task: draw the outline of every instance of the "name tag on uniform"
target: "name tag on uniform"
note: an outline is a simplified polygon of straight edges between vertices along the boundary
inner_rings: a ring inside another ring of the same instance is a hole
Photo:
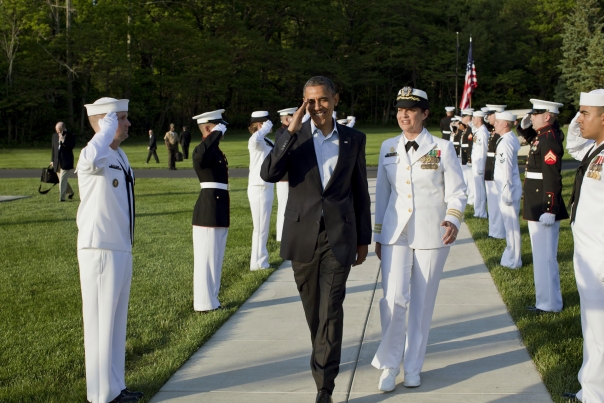
[[[109,168],[119,170],[121,171],[123,169],[119,166],[118,166],[110,164],[109,167]]]
[[[393,147],[391,147],[389,151],[391,151],[384,156],[387,157],[393,157],[398,156],[398,153],[397,153],[395,148]]]

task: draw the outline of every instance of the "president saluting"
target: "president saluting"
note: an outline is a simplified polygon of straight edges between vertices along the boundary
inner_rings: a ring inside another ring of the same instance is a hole
[[[366,258],[371,238],[370,200],[366,175],[365,149],[366,137],[364,133],[336,123],[332,116],[339,99],[334,83],[326,77],[315,76],[304,85],[304,103],[294,114],[286,132],[280,137],[262,165],[261,178],[268,182],[279,182],[287,173],[289,177],[289,197],[287,202],[281,246],[281,257],[292,261],[294,275],[310,331],[312,344],[311,369],[318,391],[316,402],[325,403],[332,402],[331,395],[334,389],[334,381],[339,371],[343,325],[343,306],[346,282],[352,265],[360,265]],[[307,111],[312,118],[302,124],[302,118]]]

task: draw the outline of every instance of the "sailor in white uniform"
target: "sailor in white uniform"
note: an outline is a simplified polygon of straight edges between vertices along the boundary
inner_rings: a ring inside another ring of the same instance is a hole
[[[487,218],[486,203],[486,193],[484,176],[487,153],[488,141],[490,135],[484,123],[485,113],[481,111],[475,111],[472,120],[474,127],[473,142],[471,155],[473,180],[474,182],[474,217],[481,218]]]
[[[87,400],[93,403],[114,402],[118,403],[135,402],[142,398],[142,392],[130,392],[125,386],[125,351],[128,305],[132,273],[132,248],[134,233],[134,176],[127,157],[119,146],[128,136],[128,99],[101,98],[92,104],[85,105],[90,123],[96,134],[81,151],[76,169],[81,200],[77,215],[78,237],[77,245],[83,306],[83,316],[86,372]]]
[[[461,111],[461,121],[466,127],[460,138],[460,149],[459,158],[462,168],[462,170],[467,189],[467,204],[472,205],[474,204],[475,191],[474,190],[474,180],[472,170],[471,152],[474,128],[472,123],[473,109],[469,108]]]
[[[269,113],[265,111],[256,111],[252,113],[249,129],[251,136],[248,142],[248,148],[250,155],[250,168],[248,186],[248,195],[252,216],[253,224],[252,245],[250,265],[251,271],[270,268],[267,245],[274,193],[274,183],[264,182],[260,176],[261,167],[264,160],[274,147],[274,143],[265,136],[271,132],[273,124],[269,119]]]
[[[281,242],[284,220],[284,216],[289,193],[289,188],[288,175],[286,174],[280,181],[276,183],[276,190],[278,207],[277,208],[276,231],[276,241]],[[293,115],[297,109],[297,107],[289,108],[278,111],[282,125],[275,133],[275,144],[281,136],[286,133],[288,127],[291,122]]]
[[[522,193],[522,186],[519,173],[517,157],[520,146],[518,139],[512,131],[517,117],[509,112],[495,113],[495,129],[497,133],[502,133],[496,151],[494,179],[499,195],[499,206],[503,220],[507,245],[502,256],[500,264],[506,268],[515,269],[522,267],[521,252],[521,237],[519,220],[520,204]]]
[[[601,220],[604,214],[604,133],[604,88],[580,94],[580,110],[569,126],[567,141],[567,149],[574,158],[583,161],[577,170],[572,196],[571,224],[574,238],[574,271],[580,298],[581,319],[583,338],[583,361],[578,376],[582,389],[576,394],[576,399],[585,403],[604,402],[604,254],[604,227]]]
[[[501,136],[495,130],[495,112],[504,112],[506,105],[493,105],[487,104],[488,111],[487,114],[487,121],[485,124],[490,133],[487,149],[487,156],[485,166],[485,183],[489,225],[489,237],[500,239],[505,239],[506,235],[503,220],[499,206],[499,193],[494,178],[494,173],[496,162],[496,148]]]
[[[449,250],[449,246],[455,241],[466,204],[465,185],[461,168],[452,143],[432,135],[422,126],[429,113],[429,103],[425,91],[405,87],[399,93],[395,105],[398,109],[397,118],[403,134],[382,143],[379,159],[376,192],[374,239],[376,243],[376,253],[382,262],[382,285],[384,296],[380,301],[380,314],[382,330],[382,340],[372,362],[373,366],[383,371],[378,384],[379,391],[392,391],[402,362],[404,369],[404,386],[417,388],[421,383],[420,374],[424,361],[431,321],[440,279]],[[409,303],[408,329],[406,329],[406,312]]]

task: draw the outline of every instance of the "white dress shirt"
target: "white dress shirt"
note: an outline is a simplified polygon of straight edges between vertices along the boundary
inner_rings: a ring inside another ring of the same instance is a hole
[[[333,123],[334,127],[332,132],[329,135],[325,136],[320,129],[317,128],[311,118],[311,129],[316,156],[322,184],[323,190],[327,186],[335,168],[338,160],[339,150],[339,137],[335,120]]]

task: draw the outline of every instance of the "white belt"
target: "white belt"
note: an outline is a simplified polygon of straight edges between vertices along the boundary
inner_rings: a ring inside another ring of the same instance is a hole
[[[201,182],[200,185],[201,189],[209,189],[213,188],[216,189],[229,190],[229,186],[228,184],[213,182]]]
[[[495,153],[493,152],[487,152],[487,156],[490,157],[495,157]]]
[[[454,145],[459,145],[459,142],[453,142]]]
[[[541,180],[543,179],[543,175],[542,173],[534,172],[526,172],[525,174],[525,178],[530,179],[537,179]]]
[[[448,131],[442,131],[443,134],[449,134],[452,132]]]
[[[469,144],[462,144],[461,147],[464,148],[468,148],[469,146]]]

